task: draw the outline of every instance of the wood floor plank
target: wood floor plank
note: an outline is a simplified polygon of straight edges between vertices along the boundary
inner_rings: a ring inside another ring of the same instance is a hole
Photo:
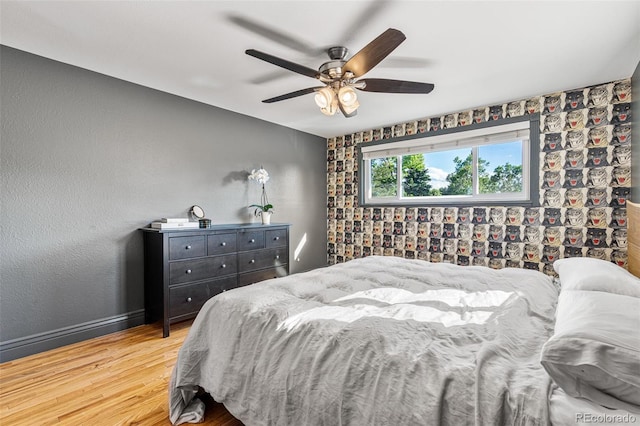
[[[41,425],[129,425],[168,426],[168,388],[170,377],[179,349],[192,323],[188,321],[172,326],[170,337],[163,339],[161,326],[157,324],[141,326],[12,361],[0,364],[0,424],[4,426]],[[207,402],[205,425],[214,426],[243,426],[223,406],[211,400]]]

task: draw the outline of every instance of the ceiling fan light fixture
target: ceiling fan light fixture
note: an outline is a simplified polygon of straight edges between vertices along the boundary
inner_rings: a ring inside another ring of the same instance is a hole
[[[345,117],[352,117],[356,115],[357,114],[357,110],[359,106],[359,102],[356,101],[353,105],[349,106],[347,106],[343,105],[341,109]]]
[[[331,116],[335,115],[339,108],[338,102],[338,98],[334,95],[331,102],[327,107],[321,108],[321,112],[326,115]]]
[[[353,88],[349,86],[344,86],[339,89],[338,96],[340,101],[344,107],[351,107],[357,103],[357,95]]]
[[[333,90],[327,86],[328,87],[324,87],[316,92],[314,99],[318,107],[322,108],[321,109],[330,107],[333,102],[335,98],[335,94]]]

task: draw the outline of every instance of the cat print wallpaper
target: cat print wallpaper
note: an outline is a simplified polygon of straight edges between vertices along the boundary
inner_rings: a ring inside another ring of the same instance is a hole
[[[497,269],[511,267],[533,269],[555,276],[552,263],[559,258],[584,256],[608,260],[623,267],[627,266],[627,225],[626,202],[631,188],[631,82],[627,79],[619,81],[459,112],[331,138],[328,142],[328,263],[333,264],[371,255],[394,256],[463,265],[482,265]],[[419,133],[427,134],[436,130],[540,112],[540,207],[520,207],[491,205],[479,207],[359,207],[358,202],[358,178],[357,145]]]

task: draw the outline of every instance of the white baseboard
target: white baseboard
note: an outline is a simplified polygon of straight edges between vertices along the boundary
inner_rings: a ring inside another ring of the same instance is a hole
[[[0,362],[5,362],[85,340],[144,324],[145,317],[143,309],[138,310],[115,316],[36,334],[3,342],[0,342]]]

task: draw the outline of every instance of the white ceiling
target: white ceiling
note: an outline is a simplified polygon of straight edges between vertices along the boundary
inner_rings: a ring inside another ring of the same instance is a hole
[[[396,1],[392,0],[328,1],[302,0],[272,1],[0,1],[0,43],[97,72],[324,137],[340,135],[381,126],[611,81],[631,76],[640,59],[640,1]],[[389,27],[403,31],[408,39],[365,77],[386,78],[435,83],[435,90],[429,95],[359,93],[360,105],[357,117],[323,116],[310,95],[266,105],[260,100],[317,85],[317,80],[292,73],[244,54],[245,49],[256,49],[316,69],[329,57],[304,51],[334,45],[347,45],[352,55]],[[270,35],[258,34],[258,29],[271,31]]]

